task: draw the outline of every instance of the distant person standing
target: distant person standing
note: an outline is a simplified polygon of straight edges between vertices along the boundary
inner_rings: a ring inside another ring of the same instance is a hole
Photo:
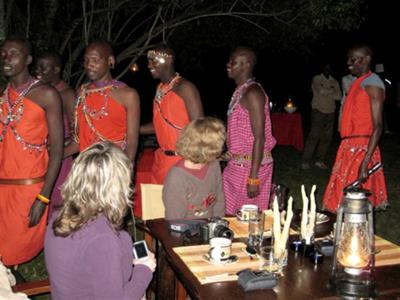
[[[341,80],[342,94],[341,104],[339,112],[338,125],[338,131],[340,131],[340,127],[342,111],[344,103],[349,91],[351,86],[356,79],[356,77],[355,76],[351,74],[346,74],[348,75],[343,76]]]
[[[315,149],[317,152],[315,165],[321,169],[328,169],[328,168],[325,162],[325,157],[332,139],[335,119],[335,112],[336,106],[335,101],[340,101],[341,97],[341,91],[338,81],[331,76],[331,69],[329,64],[323,65],[322,74],[314,76],[312,83],[312,90],[313,94],[311,120],[311,129],[305,144],[302,160],[302,169],[306,170],[310,169],[310,165]]]
[[[148,67],[153,77],[160,80],[153,103],[153,121],[140,127],[140,134],[156,134],[157,140],[160,148],[156,150],[152,170],[152,183],[158,184],[162,184],[167,173],[171,167],[181,159],[176,152],[176,142],[181,131],[190,121],[203,116],[203,110],[199,93],[194,84],[180,76],[175,70],[174,65],[175,55],[172,49],[166,45],[162,44],[157,46],[147,54],[148,62]]]
[[[76,95],[74,90],[67,83],[61,79],[62,64],[61,57],[56,53],[43,53],[38,59],[35,68],[36,77],[41,81],[54,87],[59,93],[61,97],[63,109],[64,137],[65,144],[70,143],[71,133],[71,126],[73,122],[74,107],[75,103],[74,103]],[[48,219],[50,219],[54,209],[62,203],[62,200],[60,192],[60,188],[69,172],[72,165],[72,157],[68,157],[63,160],[60,171],[51,196],[51,200]]]
[[[245,47],[238,47],[231,54],[227,67],[228,77],[234,80],[237,86],[228,108],[227,146],[230,155],[230,159],[223,173],[224,190],[226,202],[226,214],[234,214],[243,204],[254,204],[263,210],[268,209],[273,169],[273,160],[271,152],[276,143],[275,139],[272,135],[268,96],[259,83],[253,79],[253,69],[256,63],[256,56],[253,50]]]
[[[356,180],[360,180],[364,188],[371,191],[371,196],[369,198],[374,207],[385,207],[387,204],[387,194],[384,176],[382,168],[368,178],[368,169],[377,163],[382,161],[378,145],[379,139],[382,133],[382,119],[385,90],[384,84],[377,74],[371,72],[370,65],[373,53],[371,48],[367,45],[360,44],[353,47],[349,50],[347,64],[351,73],[357,77],[350,89],[344,105],[340,127],[341,142],[337,154],[336,159],[329,182],[325,191],[323,199],[324,206],[331,211],[336,211],[340,204],[343,197],[343,190],[347,185]]]

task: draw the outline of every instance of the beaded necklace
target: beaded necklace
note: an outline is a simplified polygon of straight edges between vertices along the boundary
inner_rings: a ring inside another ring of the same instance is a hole
[[[242,97],[244,89],[248,88],[247,87],[255,82],[255,80],[254,78],[250,78],[247,80],[242,84],[237,87],[234,92],[231,98],[228,109],[227,113],[228,117],[234,110],[239,101]]]
[[[0,121],[3,125],[2,131],[0,135],[0,142],[3,141],[8,128],[10,128],[14,135],[17,141],[23,145],[23,149],[35,150],[40,151],[45,147],[47,143],[47,138],[43,143],[39,144],[35,144],[27,142],[17,131],[16,126],[20,120],[23,115],[24,109],[24,97],[33,87],[39,83],[39,80],[36,80],[31,77],[26,84],[21,87],[14,89],[17,91],[18,95],[15,101],[11,102],[10,93],[10,88],[12,88],[10,84],[8,84],[3,94],[4,98],[0,96],[0,115],[1,113]],[[3,114],[3,105],[5,102],[7,114]]]
[[[172,78],[170,82],[166,84],[161,83],[158,85],[155,97],[155,102],[157,105],[160,115],[165,122],[172,127],[178,130],[182,130],[183,128],[175,124],[166,118],[163,114],[161,108],[161,102],[165,96],[167,94],[174,88],[175,84],[177,84],[182,78],[178,73],[174,73],[177,74]]]
[[[86,122],[91,130],[96,136],[99,140],[104,141],[108,141],[112,142],[116,144],[122,144],[122,149],[126,143],[126,136],[123,140],[114,141],[110,140],[105,137],[97,130],[93,124],[92,119],[98,120],[108,116],[109,91],[127,86],[122,82],[112,79],[114,80],[103,82],[94,82],[82,85],[78,99],[75,107],[74,120],[74,131],[75,141],[79,143],[78,120],[78,109],[81,104],[82,106],[82,111],[85,118]],[[97,110],[87,105],[86,99],[89,95],[94,93],[98,93],[104,100],[103,105]],[[94,89],[89,87],[94,86]]]
[[[170,83],[163,84],[165,83],[160,83],[157,88],[155,98],[155,102],[156,100],[159,104],[161,102],[165,95],[173,89],[176,83],[177,83],[183,78],[177,73],[175,73],[175,76],[168,82]]]

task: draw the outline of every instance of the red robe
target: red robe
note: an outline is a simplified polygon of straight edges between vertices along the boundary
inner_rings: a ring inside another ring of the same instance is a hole
[[[0,254],[5,265],[13,265],[23,263],[35,257],[41,250],[43,246],[47,217],[47,208],[41,219],[39,224],[31,228],[27,227],[29,222],[28,215],[31,207],[37,195],[41,190],[43,182],[30,185],[16,185],[0,184]],[[23,143],[17,140],[9,125],[5,134],[4,139],[0,144],[0,179],[32,179],[46,175],[48,164],[48,153],[45,145],[40,150],[36,150],[24,147]],[[27,98],[23,98],[23,102],[24,108],[22,118],[17,122],[13,121],[10,126],[14,126],[18,133],[26,142],[39,145],[44,143],[48,135],[48,130],[45,111],[39,106]],[[10,98],[12,103],[18,96],[17,92],[10,87]],[[6,104],[2,104],[2,116],[6,114]],[[5,125],[0,121],[0,131],[1,133]]]
[[[152,168],[152,183],[157,184],[163,184],[164,179],[170,168],[181,159],[179,156],[168,156],[161,150],[169,150],[176,151],[176,143],[181,130],[189,123],[189,116],[183,99],[179,95],[172,91],[169,91],[163,98],[159,105],[155,100],[153,106],[153,122],[157,139],[160,149],[157,149],[154,154],[154,160]],[[173,127],[170,123],[174,125]]]
[[[79,138],[80,150],[81,152],[93,144],[103,139],[107,140],[114,143],[122,148],[125,148],[127,127],[126,122],[126,111],[125,107],[110,96],[108,96],[108,101],[104,112],[107,114],[100,116],[90,116],[90,113],[84,115],[83,108],[83,103],[79,104],[77,108],[77,114],[79,130]],[[89,110],[99,112],[105,105],[105,96],[97,92],[88,93],[85,100]]]
[[[362,81],[373,73],[369,72],[356,80],[353,84],[347,96],[344,104],[340,128],[340,132],[342,140],[338,150],[335,163],[333,167],[332,173],[323,198],[323,202],[326,208],[331,211],[336,211],[340,204],[343,197],[343,189],[358,178],[358,171],[367,151],[369,139],[373,131],[373,127],[370,98],[366,91],[361,86]],[[363,184],[363,188],[369,190],[372,194],[369,198],[374,207],[379,206],[385,206],[387,203],[387,193],[383,170],[380,169],[369,177],[367,181]],[[369,168],[381,161],[381,157],[379,147],[376,147],[369,164]]]

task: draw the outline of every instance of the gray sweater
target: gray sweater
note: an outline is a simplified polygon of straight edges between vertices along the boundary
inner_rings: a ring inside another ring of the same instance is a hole
[[[183,167],[183,161],[180,161],[170,169],[164,182],[163,195],[163,200],[165,207],[166,219],[182,219],[207,218],[217,216],[224,217],[225,209],[225,203],[222,184],[221,170],[218,161],[214,161],[208,164],[208,168],[204,178],[196,176]],[[202,168],[207,168],[206,166]]]

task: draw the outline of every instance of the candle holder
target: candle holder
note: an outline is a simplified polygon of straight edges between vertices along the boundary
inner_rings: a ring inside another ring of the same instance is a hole
[[[345,195],[344,199],[338,210],[334,242],[334,253],[330,279],[328,285],[336,294],[339,297],[343,299],[376,298],[377,294],[374,278],[375,259],[374,256],[374,239],[373,224],[372,205],[367,197],[370,193],[363,189],[353,187],[344,191]]]

